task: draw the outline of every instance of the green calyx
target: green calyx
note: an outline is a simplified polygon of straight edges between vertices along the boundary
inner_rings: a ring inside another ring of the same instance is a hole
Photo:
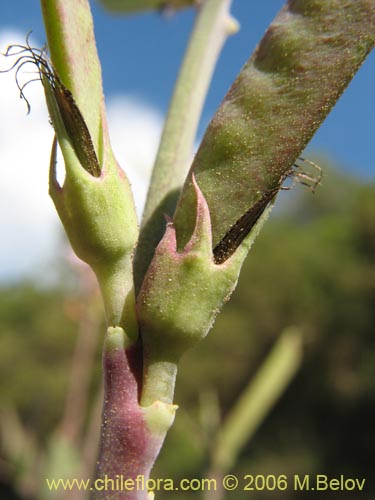
[[[31,60],[36,64],[44,87],[50,118],[56,134],[52,150],[50,173],[50,193],[73,249],[77,255],[93,269],[100,285],[106,312],[108,327],[121,327],[133,343],[137,339],[138,331],[135,310],[132,267],[132,254],[139,235],[132,193],[127,178],[116,162],[110,144],[105,115],[100,64],[96,50],[92,18],[88,0],[76,2],[61,0],[41,0],[51,60],[47,58],[45,52],[32,49],[28,45]],[[65,166],[65,179],[62,186],[58,182],[55,169],[57,141],[62,152]]]
[[[107,321],[110,326],[125,326],[129,336],[136,340],[138,330],[135,315],[135,303],[132,279],[132,255],[138,236],[138,228],[131,190],[125,175],[118,166],[109,146],[103,151],[103,165],[99,165],[95,151],[83,118],[73,98],[63,86],[57,88],[52,85],[50,80],[45,79],[44,85],[48,106],[57,137],[54,141],[51,157],[49,191],[73,249],[77,255],[93,269],[97,277],[103,296],[107,317]],[[59,186],[56,175],[56,160],[57,140],[62,151],[65,165],[65,178],[63,186]]]
[[[125,175],[118,166],[109,146],[103,153],[103,165],[100,164],[86,123],[70,91],[66,89],[52,69],[50,74],[42,76],[49,112],[64,159],[66,175],[64,183],[61,188],[56,177],[56,140],[52,149],[50,172],[50,193],[73,248],[77,255],[95,270],[110,264],[111,266],[132,252],[138,237],[138,230],[131,190]]]
[[[54,202],[73,248],[77,255],[95,270],[110,263],[113,264],[132,252],[137,239],[137,224],[127,181],[119,168],[115,165],[113,160],[107,164],[98,178],[92,176],[82,168],[77,159],[73,157],[74,153],[69,144],[62,142],[63,154],[68,149],[66,165],[66,177],[63,187],[59,186],[56,180],[53,157],[51,163],[50,194]]]
[[[138,330],[135,315],[135,303],[132,279],[132,256],[138,233],[137,222],[129,186],[126,178],[115,162],[112,156],[102,170],[100,177],[94,177],[83,169],[69,142],[64,138],[60,143],[65,158],[66,176],[62,188],[57,182],[55,168],[56,140],[53,145],[50,174],[50,193],[73,249],[79,258],[91,266],[97,277],[104,300],[108,324],[112,326],[124,326],[129,336],[136,340]]]
[[[204,197],[193,177],[192,182],[195,190],[197,203],[196,223],[193,235],[182,251],[177,251],[176,233],[172,222],[168,223],[165,234],[156,251],[143,283],[137,302],[138,316],[147,359],[176,362],[185,351],[193,346],[206,336],[223,304],[228,300],[236,285],[239,273],[243,262],[259,228],[269,213],[269,208],[267,208],[252,231],[232,256],[220,265],[215,264],[213,256],[210,216],[208,207]]]

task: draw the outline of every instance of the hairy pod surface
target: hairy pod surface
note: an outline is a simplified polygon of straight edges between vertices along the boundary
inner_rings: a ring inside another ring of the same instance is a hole
[[[267,193],[277,188],[280,179],[295,161],[336,102],[375,43],[375,3],[371,0],[289,0],[272,23],[252,56],[244,66],[209,125],[191,168],[208,203],[211,217],[214,248],[238,219]],[[178,249],[184,248],[194,229],[195,222],[194,213],[195,196],[190,174],[183,188],[174,217]]]

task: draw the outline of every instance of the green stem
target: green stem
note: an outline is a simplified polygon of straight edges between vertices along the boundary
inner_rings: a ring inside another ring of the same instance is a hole
[[[161,401],[165,403],[171,404],[173,400],[174,391],[177,372],[177,363],[168,361],[147,360],[143,375],[143,386],[140,406],[145,407],[152,405],[156,401]]]
[[[116,262],[111,266],[106,265],[99,268],[95,266],[94,270],[98,280],[102,295],[106,313],[106,321],[108,326],[119,326],[123,328],[129,338],[135,341],[138,335],[137,321],[135,315],[135,299],[131,268],[129,261],[130,257],[127,255],[123,258]]]
[[[164,214],[173,212],[176,200],[176,193],[183,182],[192,152],[197,129],[203,105],[217,60],[226,38],[237,30],[237,24],[230,16],[229,11],[231,0],[206,0],[200,9],[178,78],[170,105],[157,157],[155,163],[143,217],[141,233],[135,260],[136,287],[139,288],[156,246],[159,241],[165,226]]]
[[[206,0],[201,9],[183,62],[172,99],[154,169],[144,214],[144,224],[148,220],[165,196],[175,187],[179,187],[185,176],[185,169],[192,153],[193,144],[204,101],[219,54],[226,38],[233,28],[228,12],[231,0]]]

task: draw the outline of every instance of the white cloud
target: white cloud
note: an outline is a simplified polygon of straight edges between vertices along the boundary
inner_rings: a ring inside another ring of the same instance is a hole
[[[35,274],[35,269],[40,271],[47,269],[45,263],[52,260],[60,239],[60,224],[52,202],[48,195],[48,165],[53,132],[49,123],[42,88],[38,82],[30,84],[25,91],[32,108],[30,115],[26,115],[26,105],[19,98],[13,72],[0,74],[0,257],[0,282]],[[138,99],[125,96],[119,96],[108,100],[108,117],[113,147],[120,164],[126,171],[132,183],[139,214],[144,202],[148,179],[161,131],[162,119],[159,113]],[[0,47],[1,51],[11,43],[24,43],[25,36],[15,31],[3,32],[0,37]],[[1,70],[9,66],[9,60],[2,57],[0,63]]]
[[[28,116],[25,103],[19,99],[19,94],[15,82],[14,72],[0,74],[0,232],[1,236],[0,255],[0,279],[18,278],[42,264],[44,260],[49,258],[56,244],[57,228],[57,219],[51,202],[47,193],[49,155],[53,132],[49,124],[41,86],[37,83],[31,83],[26,90],[26,94],[32,105],[32,112]],[[15,32],[3,32],[0,41],[1,51],[10,43],[23,43],[25,37]],[[1,69],[9,66],[9,59],[1,58]]]

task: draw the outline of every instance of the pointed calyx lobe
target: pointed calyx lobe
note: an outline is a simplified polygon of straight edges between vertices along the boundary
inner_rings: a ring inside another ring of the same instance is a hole
[[[279,186],[280,181],[299,155],[340,96],[375,43],[375,4],[373,0],[289,0],[272,23],[257,48],[236,79],[209,126],[191,168],[207,201],[211,215],[213,247],[219,244],[231,227],[247,212]],[[182,249],[190,238],[195,224],[194,210],[195,198],[194,188],[189,175],[183,188],[174,217],[178,248]]]

